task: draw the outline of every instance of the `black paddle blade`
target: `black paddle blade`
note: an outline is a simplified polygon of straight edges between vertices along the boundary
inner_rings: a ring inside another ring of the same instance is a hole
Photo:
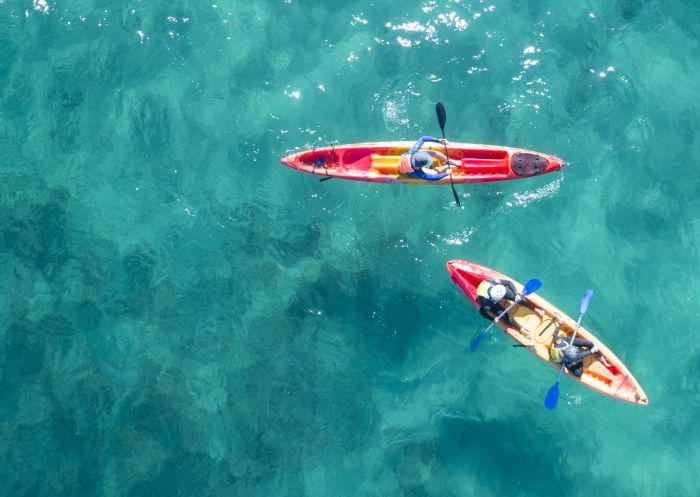
[[[461,207],[461,202],[453,184],[451,175],[450,174],[452,192],[455,200],[458,206]]]
[[[322,182],[333,179],[333,177],[327,176],[329,177],[325,177],[321,179],[320,178],[320,182]]]
[[[444,133],[444,128],[446,121],[446,112],[444,106],[442,102],[437,102],[436,107],[436,112],[440,128]]]

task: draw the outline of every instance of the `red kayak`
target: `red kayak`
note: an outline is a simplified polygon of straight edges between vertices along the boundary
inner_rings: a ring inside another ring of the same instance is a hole
[[[534,305],[535,311],[521,305],[516,306],[508,314],[523,330],[519,330],[501,321],[497,325],[517,342],[543,361],[559,371],[561,365],[550,359],[550,349],[552,345],[554,330],[561,324],[560,336],[565,335],[571,336],[577,322],[536,294],[531,294],[525,298]],[[648,399],[643,389],[621,360],[586,328],[580,325],[576,336],[590,341],[599,348],[599,353],[586,357],[583,361],[584,368],[582,376],[578,378],[565,369],[565,375],[589,388],[614,398],[639,405],[648,405]],[[454,260],[447,263],[447,269],[452,279],[475,307],[480,308],[476,293],[478,285],[484,280],[505,279],[512,281],[520,293],[523,285],[502,274],[493,270],[468,261]]]
[[[446,177],[437,181],[428,181],[399,173],[398,168],[399,157],[410,149],[414,142],[377,142],[334,146],[298,152],[281,158],[282,164],[306,172],[322,176],[378,183],[439,184],[450,184],[450,178]],[[449,143],[448,148],[449,159],[461,162],[459,166],[453,167],[452,176],[454,183],[474,183],[509,180],[531,177],[559,170],[565,166],[565,162],[557,157],[527,150],[507,147],[458,143]],[[436,143],[426,143],[420,150],[435,150],[444,154],[444,146]]]

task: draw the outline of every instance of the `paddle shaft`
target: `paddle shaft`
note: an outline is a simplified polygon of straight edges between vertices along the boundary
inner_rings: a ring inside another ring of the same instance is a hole
[[[436,105],[436,112],[438,119],[439,124],[441,131],[443,140],[446,140],[445,135],[444,128],[446,121],[446,112],[442,103],[438,102]],[[447,165],[449,173],[451,187],[453,195],[457,204],[461,207],[461,202],[457,193],[455,189],[452,174],[452,170],[449,157],[448,150],[446,142],[444,145]]]
[[[493,322],[491,323],[471,341],[470,346],[472,353],[477,349],[480,342],[483,337],[486,336],[487,332],[496,324],[496,320],[499,319],[505,315],[517,302],[515,302],[495,318]]]
[[[517,344],[513,344],[512,347],[519,347],[526,348],[529,350],[533,351],[535,350],[535,346],[533,345]]]
[[[446,159],[450,180],[453,195],[458,205],[461,206],[461,201],[460,203],[459,197],[455,189],[452,174],[452,169],[449,157],[447,144],[444,144]],[[441,129],[443,139],[445,139],[444,129]]]
[[[565,357],[564,357],[556,380],[548,392],[544,403],[545,407],[551,410],[555,408],[558,401],[559,393],[559,383],[565,367],[566,366]],[[574,341],[582,319],[587,310],[588,306],[593,294],[592,290],[588,289],[585,293],[581,303],[580,314],[570,342],[568,346],[573,346]]]
[[[570,342],[569,346],[572,346],[581,322],[583,317],[583,313],[580,313],[575,329]],[[559,383],[562,374],[566,364],[563,361],[557,378],[556,383]]]
[[[497,317],[482,333],[485,333],[492,327],[496,324],[497,320],[499,320],[510,311],[513,307],[519,303],[519,300],[516,300],[507,308],[500,314]]]

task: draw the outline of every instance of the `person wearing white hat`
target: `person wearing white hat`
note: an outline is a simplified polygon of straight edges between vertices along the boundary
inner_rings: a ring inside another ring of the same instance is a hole
[[[498,317],[505,309],[501,304],[504,299],[519,303],[529,308],[534,311],[535,307],[529,301],[525,300],[518,294],[514,284],[510,280],[496,279],[482,281],[477,288],[477,299],[480,305],[479,313],[484,317],[490,320],[498,322]],[[504,314],[501,319],[509,325],[514,327],[522,331],[522,327],[512,320],[508,314]]]

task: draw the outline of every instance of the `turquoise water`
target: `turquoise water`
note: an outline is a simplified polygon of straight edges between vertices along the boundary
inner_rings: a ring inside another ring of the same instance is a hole
[[[0,495],[6,496],[577,496],[590,495],[689,496],[698,495],[700,354],[695,325],[697,318],[700,177],[697,170],[700,93],[700,7],[693,1],[358,1],[140,2],[0,0],[0,315]],[[470,259],[519,279],[542,278],[541,295],[575,316],[585,288],[596,291],[584,321],[630,368],[651,398],[647,409],[614,401],[563,379],[559,407],[552,413],[541,404],[556,374],[496,333],[471,355],[465,346],[485,323],[449,279],[443,264],[450,259]],[[325,181],[280,166],[278,158],[297,148],[339,142],[413,139],[422,134],[439,134],[433,104],[445,102],[449,140],[526,147],[560,156],[571,164],[560,173],[511,183],[458,186],[464,208],[457,208],[447,187],[416,187]]]

